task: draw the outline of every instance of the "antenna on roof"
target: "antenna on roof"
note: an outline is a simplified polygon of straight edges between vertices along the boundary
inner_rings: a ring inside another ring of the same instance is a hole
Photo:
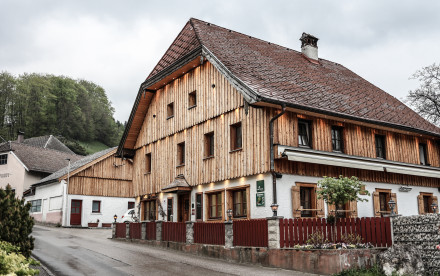
[[[0,138],[6,143],[7,142],[0,134]]]

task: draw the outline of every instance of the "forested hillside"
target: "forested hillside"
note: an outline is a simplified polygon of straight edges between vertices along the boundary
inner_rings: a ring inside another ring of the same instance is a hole
[[[92,82],[85,80],[74,80],[68,77],[38,74],[25,74],[15,77],[7,72],[0,72],[0,135],[7,140],[16,140],[17,131],[24,131],[26,138],[51,134],[64,137],[69,147],[81,147],[74,141],[98,141],[110,147],[117,145],[124,129],[123,124],[113,119],[114,110],[103,88]],[[81,149],[72,149],[78,153]]]

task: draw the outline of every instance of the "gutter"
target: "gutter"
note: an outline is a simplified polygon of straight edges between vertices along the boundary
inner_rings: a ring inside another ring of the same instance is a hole
[[[286,105],[282,103],[281,108],[282,106],[282,111],[271,119],[269,123],[270,139],[270,171],[272,175],[273,195],[273,202],[271,206],[271,207],[274,206],[273,212],[273,216],[276,217],[277,215],[277,208],[275,207],[278,207],[277,202],[277,189],[276,185],[277,181],[277,175],[279,175],[275,172],[274,165],[274,132],[273,125],[274,121],[275,121],[285,113],[286,109]]]

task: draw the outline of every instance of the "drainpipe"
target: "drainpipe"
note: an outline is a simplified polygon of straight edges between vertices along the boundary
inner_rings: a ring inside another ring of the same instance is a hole
[[[281,108],[282,106],[282,111],[271,119],[269,123],[270,139],[270,171],[272,175],[273,185],[272,190],[273,188],[273,202],[271,206],[272,208],[274,218],[275,217],[277,216],[277,209],[278,207],[277,202],[277,198],[276,177],[276,173],[274,167],[274,133],[273,124],[275,120],[276,120],[284,114],[286,109],[286,105],[282,103]]]

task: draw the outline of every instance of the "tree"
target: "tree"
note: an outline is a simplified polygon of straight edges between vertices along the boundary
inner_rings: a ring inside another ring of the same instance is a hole
[[[0,188],[0,240],[9,242],[11,244],[19,247],[21,252],[25,257],[29,257],[34,246],[34,238],[30,236],[34,223],[33,218],[28,214],[31,206],[30,203],[25,204],[23,199],[19,199],[15,197],[15,192],[12,190],[10,185],[6,185],[6,189]]]
[[[433,64],[425,67],[420,70],[416,71],[410,79],[417,79],[420,83],[419,87],[414,90],[409,91],[406,102],[417,112],[428,120],[437,125],[440,125],[440,64]]]
[[[359,202],[368,201],[368,199],[359,197],[361,190],[363,191],[364,195],[370,195],[368,191],[362,190],[363,184],[357,177],[353,176],[350,178],[341,176],[339,178],[327,177],[325,175],[323,180],[317,181],[320,188],[317,192],[318,196],[318,199],[324,199],[325,202],[330,205],[335,205],[336,211],[335,218],[338,211],[338,207],[347,203],[351,201],[357,201]],[[334,220],[334,226],[336,226],[336,220]]]

